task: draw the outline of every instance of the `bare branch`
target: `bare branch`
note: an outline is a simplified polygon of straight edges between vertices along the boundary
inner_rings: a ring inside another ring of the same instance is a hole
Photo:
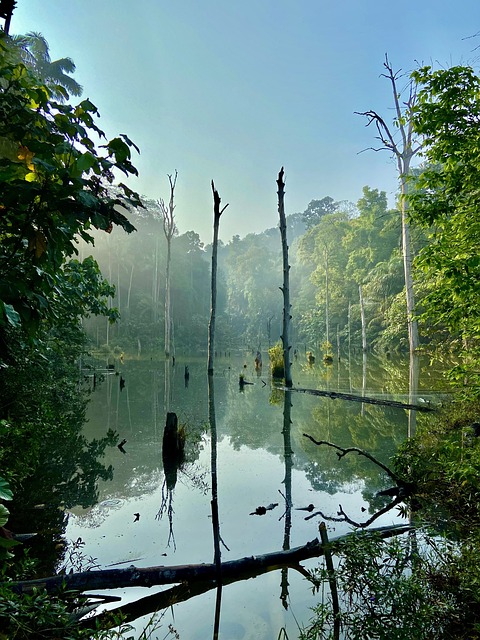
[[[328,446],[337,450],[337,455],[339,460],[349,453],[354,452],[365,457],[378,466],[399,486],[403,484],[400,478],[385,465],[378,460],[373,456],[367,452],[355,447],[343,448],[333,443],[326,441],[316,441],[313,437],[308,434],[304,433],[303,436],[311,440],[315,444],[319,446],[324,445]]]
[[[383,508],[376,512],[366,521],[362,523],[354,521],[344,512],[343,508],[340,504],[338,514],[340,517],[327,516],[323,512],[319,511],[315,512],[304,518],[306,521],[318,515],[329,521],[338,522],[346,522],[355,527],[360,528],[366,528],[376,520],[402,502],[403,498],[398,495],[393,501]]]

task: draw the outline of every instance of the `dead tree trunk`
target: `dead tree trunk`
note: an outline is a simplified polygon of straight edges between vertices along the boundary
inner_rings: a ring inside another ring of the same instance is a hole
[[[361,317],[362,339],[362,348],[363,354],[367,352],[366,324],[365,313],[362,285],[359,285],[359,293],[360,311]]]
[[[419,346],[418,324],[413,315],[415,306],[412,271],[412,261],[409,225],[407,219],[407,182],[412,158],[421,149],[421,143],[413,139],[413,124],[410,115],[417,101],[416,85],[411,81],[408,86],[408,96],[402,107],[400,100],[401,93],[397,87],[397,81],[400,76],[400,72],[394,73],[386,55],[384,65],[386,72],[384,76],[391,82],[395,111],[395,125],[400,133],[400,143],[397,142],[389,127],[381,116],[372,110],[358,114],[368,118],[367,126],[374,122],[377,132],[376,138],[380,141],[382,146],[373,150],[378,151],[385,148],[396,157],[398,174],[400,182],[401,196],[402,249],[403,255],[406,297],[407,318],[410,352],[416,351]]]
[[[174,194],[178,172],[175,170],[175,176],[168,175],[170,187],[170,198],[168,208],[163,199],[157,201],[162,212],[163,222],[163,229],[167,244],[165,283],[165,317],[164,344],[165,356],[167,359],[170,357],[172,345],[172,335],[171,328],[172,324],[171,311],[171,279],[170,275],[171,255],[171,245],[172,239],[177,230],[174,217]]]
[[[292,384],[290,353],[291,348],[290,341],[290,325],[291,317],[290,313],[291,307],[290,302],[289,279],[289,274],[290,266],[288,262],[288,251],[286,222],[284,206],[284,190],[285,184],[283,179],[284,175],[283,166],[278,175],[277,183],[278,187],[278,209],[280,220],[280,229],[282,245],[283,265],[283,286],[280,288],[283,294],[284,303],[283,314],[282,342],[283,346],[285,385],[291,388]]]
[[[213,375],[214,349],[215,319],[216,321],[216,286],[217,264],[218,240],[219,223],[221,215],[228,206],[228,204],[220,209],[221,200],[212,180],[212,189],[214,201],[214,231],[212,249],[211,293],[211,303],[209,327],[208,342],[208,375]]]
[[[155,585],[212,580],[216,582],[218,568],[214,564],[203,564],[168,566],[160,566],[141,568],[133,566],[120,569],[97,570],[59,575],[41,579],[8,583],[8,587],[17,593],[30,593],[35,589],[43,589],[49,593],[54,593],[64,589],[83,592],[104,589],[124,588],[137,586],[150,587]],[[317,538],[305,545],[288,550],[247,557],[222,563],[222,579],[227,580],[233,579],[240,580],[256,576],[267,571],[277,570],[285,566],[294,567],[306,559],[323,556],[324,552],[323,545]],[[384,538],[402,534],[411,530],[411,526],[398,525],[369,530]],[[342,541],[355,534],[346,534],[330,540],[329,544],[332,552],[336,551]]]

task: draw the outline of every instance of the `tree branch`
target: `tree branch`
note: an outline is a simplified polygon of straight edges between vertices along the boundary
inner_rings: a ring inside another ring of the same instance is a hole
[[[328,441],[316,441],[313,437],[308,434],[304,433],[303,436],[311,440],[315,444],[319,446],[324,445],[328,446],[337,450],[337,455],[339,460],[349,453],[354,452],[365,457],[381,468],[398,486],[402,486],[403,484],[401,479],[389,468],[367,452],[356,447],[343,448],[335,444]]]

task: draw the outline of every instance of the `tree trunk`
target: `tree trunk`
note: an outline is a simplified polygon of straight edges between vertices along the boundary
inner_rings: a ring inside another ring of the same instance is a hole
[[[359,285],[359,291],[360,311],[361,317],[362,339],[362,349],[363,353],[367,353],[367,347],[366,324],[364,302],[362,289],[362,285]]]
[[[171,341],[171,311],[170,288],[170,272],[171,250],[171,238],[167,236],[166,274],[165,289],[165,311],[164,342],[164,348],[166,360],[170,357]]]
[[[401,189],[402,193],[401,204],[402,240],[402,247],[404,266],[406,297],[407,321],[410,353],[414,353],[419,348],[419,342],[418,321],[413,317],[415,306],[415,302],[412,272],[412,261],[409,224],[407,219],[408,203],[406,196],[407,187],[406,180],[409,169],[409,161],[405,163],[405,169],[406,173],[402,175],[401,182]]]
[[[212,180],[212,189],[214,201],[214,230],[212,248],[211,292],[211,302],[208,341],[208,375],[213,377],[214,349],[214,341],[216,312],[216,286],[217,264],[218,240],[219,223],[221,215],[228,206],[228,203],[220,211],[220,206],[221,200]]]
[[[174,176],[168,175],[170,187],[170,196],[168,208],[162,198],[158,202],[162,212],[163,222],[163,229],[167,244],[166,266],[165,279],[165,302],[164,325],[164,346],[165,358],[169,359],[172,348],[172,329],[171,306],[171,279],[170,275],[171,257],[171,243],[177,229],[176,228],[174,213],[175,208],[174,201],[174,195],[178,172],[176,171]]]
[[[131,267],[130,274],[129,284],[128,288],[127,299],[126,307],[127,313],[127,318],[129,321],[130,317],[130,306],[131,294],[133,278],[135,263],[133,263]]]
[[[283,322],[282,337],[284,362],[285,384],[286,387],[292,387],[292,382],[290,355],[290,325],[291,317],[290,313],[291,307],[290,303],[289,280],[289,274],[290,266],[288,262],[288,251],[286,222],[284,206],[284,190],[285,184],[283,180],[284,173],[283,166],[278,175],[277,183],[278,187],[278,209],[280,220],[280,229],[282,245],[283,265],[283,285],[281,288],[283,295],[284,302],[283,315]]]
[[[374,122],[377,132],[377,138],[382,144],[382,148],[391,152],[396,158],[401,191],[401,209],[402,247],[406,295],[407,325],[408,329],[410,353],[414,353],[419,347],[418,323],[413,317],[415,306],[412,271],[412,261],[409,228],[407,217],[407,178],[409,174],[411,160],[421,148],[421,142],[414,140],[414,133],[411,117],[411,113],[417,102],[416,83],[410,82],[408,86],[408,98],[401,104],[400,100],[401,94],[397,87],[397,80],[401,74],[394,73],[386,55],[384,65],[386,70],[385,77],[390,80],[395,108],[395,124],[401,143],[397,143],[397,134],[393,135],[385,121],[379,114],[372,110],[359,114],[368,117],[368,125]]]
[[[17,593],[30,593],[35,589],[44,589],[50,594],[64,589],[68,590],[85,591],[133,587],[135,586],[150,587],[155,585],[180,583],[185,581],[216,580],[218,567],[214,564],[202,564],[146,567],[148,568],[129,567],[120,569],[97,570],[59,575],[40,579],[8,583],[8,587]],[[285,566],[294,566],[307,559],[324,555],[324,547],[317,538],[304,545],[290,550],[273,552],[268,554],[251,556],[222,563],[222,579],[228,580],[232,578],[239,580],[249,578],[265,571],[275,570]],[[411,526],[396,525],[368,530],[385,538],[411,531]],[[335,552],[339,547],[354,532],[330,540],[331,549]]]
[[[329,312],[329,270],[328,251],[325,246],[325,307],[325,315],[326,337],[326,342],[330,344],[330,335]],[[327,343],[326,353],[328,351],[329,347]]]

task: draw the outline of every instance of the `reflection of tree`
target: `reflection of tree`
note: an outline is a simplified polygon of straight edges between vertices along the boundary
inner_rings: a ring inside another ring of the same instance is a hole
[[[354,447],[371,452],[375,457],[385,464],[394,453],[399,443],[403,441],[406,433],[406,416],[405,411],[392,408],[366,405],[363,415],[360,404],[327,399],[319,399],[311,414],[311,419],[303,423],[302,429],[318,440],[337,441],[342,447]],[[374,511],[382,507],[384,501],[374,495],[386,486],[386,478],[372,465],[366,460],[359,456],[348,457],[339,464],[334,453],[329,450],[315,447],[307,441],[300,443],[308,459],[303,468],[313,488],[318,491],[323,491],[332,495],[340,491],[350,492],[353,486],[361,486],[364,498],[370,503],[370,509]]]
[[[413,352],[410,354],[409,375],[409,403],[413,404],[417,399],[419,380],[419,356]],[[408,437],[410,438],[414,436],[416,432],[416,425],[417,411],[413,410],[409,410],[408,415]]]
[[[362,522],[358,522],[354,520],[346,513],[340,504],[336,517],[329,516],[320,511],[313,513],[305,518],[307,520],[319,515],[327,520],[337,522],[346,522],[357,528],[366,528],[382,515],[394,508],[411,495],[414,485],[404,481],[393,471],[369,453],[356,447],[343,448],[333,443],[326,441],[317,441],[310,435],[305,433],[302,435],[318,446],[324,445],[335,450],[338,460],[340,460],[350,453],[354,453],[365,458],[378,467],[390,478],[390,482],[396,485],[382,494],[394,497],[389,504],[375,511],[373,515]]]
[[[8,421],[9,428],[1,437],[0,466],[11,473],[11,483],[15,497],[9,521],[12,530],[19,533],[36,531],[40,534],[33,543],[41,548],[38,554],[42,559],[40,571],[51,572],[57,560],[54,542],[63,535],[68,520],[64,510],[79,505],[87,509],[98,502],[98,480],[112,480],[113,468],[100,462],[107,447],[117,444],[117,436],[111,429],[103,438],[89,440],[82,434],[88,395],[78,391],[77,368],[71,365],[73,353],[78,349],[79,335],[64,329],[65,346],[60,338],[50,342],[49,363],[26,348],[24,354],[19,349],[15,371],[3,370],[0,394],[1,417]]]
[[[290,532],[292,523],[291,519],[292,501],[292,458],[293,452],[291,446],[291,409],[292,405],[291,398],[291,391],[287,390],[284,394],[284,418],[282,431],[284,444],[285,478],[283,482],[285,489],[285,510],[284,517],[285,521],[284,534],[284,539],[282,549],[286,550],[290,549]],[[284,608],[288,609],[288,567],[282,568],[281,593],[281,600]]]

